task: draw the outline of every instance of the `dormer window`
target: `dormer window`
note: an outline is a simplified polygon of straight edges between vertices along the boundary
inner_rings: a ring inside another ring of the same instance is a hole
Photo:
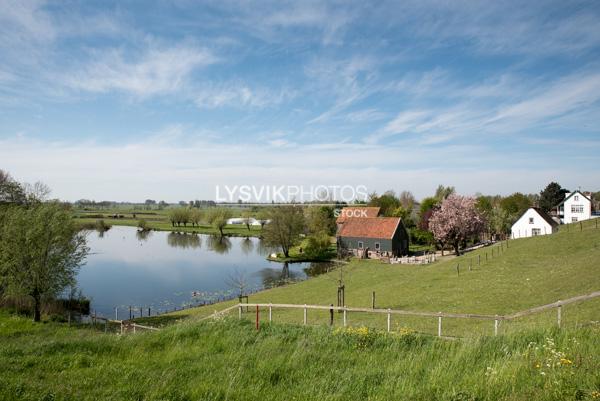
[[[578,201],[579,200],[579,196],[577,195],[574,196],[574,201]]]
[[[534,219],[535,218],[531,217],[529,219],[529,224],[534,224]]]

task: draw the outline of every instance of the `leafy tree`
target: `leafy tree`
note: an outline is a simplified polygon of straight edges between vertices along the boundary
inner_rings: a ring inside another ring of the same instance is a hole
[[[245,225],[246,225],[248,231],[250,231],[250,226],[252,222],[253,217],[252,216],[252,212],[249,210],[247,210],[242,213],[242,220],[244,224]]]
[[[483,230],[485,221],[481,213],[476,209],[476,198],[451,194],[442,202],[439,209],[434,212],[429,222],[430,229],[437,241],[442,245],[442,249],[445,244],[451,244],[453,247],[457,256],[460,254],[459,249],[460,244],[464,242],[469,238],[480,233]]]
[[[326,255],[329,249],[331,243],[330,236],[325,232],[320,232],[308,236],[304,250],[304,253],[308,256],[312,258],[317,258],[322,257]]]
[[[425,231],[429,230],[429,220],[434,210],[438,204],[438,201],[432,197],[427,198],[423,199],[420,205],[419,218],[419,229]]]
[[[442,185],[439,185],[436,190],[434,197],[438,202],[440,202],[449,197],[450,195],[455,193],[455,188],[450,186],[446,187]]]
[[[25,190],[22,185],[17,182],[11,177],[9,173],[0,170],[0,204],[14,204],[21,205],[27,203],[27,198]]]
[[[34,308],[34,321],[40,321],[42,300],[57,296],[70,286],[75,285],[77,271],[85,259],[88,253],[84,234],[78,232],[70,212],[58,203],[38,204],[28,208],[20,207],[12,207],[6,212],[0,230],[0,283],[8,295],[32,297]]]
[[[394,191],[389,190],[380,196],[375,193],[370,194],[369,197],[368,206],[380,207],[380,214],[384,216],[392,216],[395,210],[400,205],[400,201],[395,195]]]
[[[531,200],[527,196],[517,192],[509,196],[504,198],[500,201],[500,205],[501,209],[508,214],[513,222],[517,220],[528,208],[532,206]]]
[[[221,237],[225,236],[224,235],[223,230],[227,224],[228,219],[232,218],[232,213],[230,209],[226,208],[211,208],[207,214],[207,219],[208,223],[212,225],[215,228],[219,230]]]
[[[554,182],[549,183],[544,190],[540,192],[539,206],[544,212],[549,212],[556,206],[564,200],[565,194],[569,192],[566,188],[562,188],[559,183]]]
[[[334,235],[337,227],[333,208],[328,206],[312,206],[307,208],[305,213],[307,229],[310,234],[317,234],[324,233],[327,235]]]
[[[286,206],[276,207],[271,210],[270,217],[270,223],[264,227],[263,232],[264,241],[269,245],[281,247],[283,253],[285,257],[289,257],[289,249],[298,242],[299,235],[304,231],[305,221],[303,211],[300,206],[290,205],[284,205]]]
[[[189,219],[193,227],[194,226],[199,226],[203,218],[203,213],[200,209],[194,208],[189,211]]]

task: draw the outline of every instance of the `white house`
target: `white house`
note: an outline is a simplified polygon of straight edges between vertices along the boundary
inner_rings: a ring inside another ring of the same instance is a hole
[[[566,193],[564,201],[557,206],[558,215],[562,223],[566,224],[586,220],[592,218],[592,203],[591,199],[579,191],[577,191],[570,193]]]
[[[540,209],[531,207],[513,224],[511,229],[512,237],[513,239],[520,238],[551,234],[557,229],[558,223],[552,219],[549,215]]]

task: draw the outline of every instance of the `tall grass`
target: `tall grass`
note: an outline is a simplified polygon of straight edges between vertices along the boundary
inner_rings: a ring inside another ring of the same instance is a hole
[[[81,400],[366,400],[561,400],[592,399],[600,389],[600,330],[598,325],[572,330],[539,329],[505,336],[449,341],[405,331],[392,335],[364,328],[351,330],[301,327],[288,325],[263,325],[258,333],[249,322],[232,319],[202,323],[189,322],[167,328],[160,332],[125,336],[98,333],[88,329],[72,328],[52,323],[34,325],[27,320],[2,314],[0,318],[0,400],[76,399]]]

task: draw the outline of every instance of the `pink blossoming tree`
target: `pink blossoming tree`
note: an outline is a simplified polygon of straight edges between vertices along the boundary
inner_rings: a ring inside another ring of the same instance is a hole
[[[433,213],[429,221],[429,229],[433,234],[435,239],[442,245],[442,249],[445,244],[452,244],[457,256],[460,254],[459,249],[460,244],[469,238],[482,232],[485,226],[485,220],[482,214],[476,209],[476,198],[452,194],[443,201],[440,206]]]

